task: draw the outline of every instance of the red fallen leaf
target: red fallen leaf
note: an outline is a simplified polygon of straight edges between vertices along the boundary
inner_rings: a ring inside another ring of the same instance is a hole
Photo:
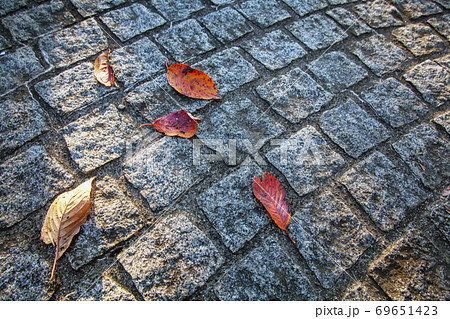
[[[169,136],[179,136],[185,138],[190,138],[196,133],[198,124],[201,122],[201,119],[193,117],[193,116],[184,110],[180,110],[172,113],[164,117],[156,119],[154,123],[144,124],[139,127],[151,125],[158,131],[163,133]]]
[[[109,58],[110,50],[108,50],[100,54],[97,58],[94,63],[94,74],[98,82],[108,87],[115,85],[115,79],[114,72],[112,67],[109,63]]]
[[[261,202],[277,225],[280,228],[285,231],[292,242],[294,242],[287,231],[287,227],[289,224],[291,216],[289,212],[288,204],[286,196],[286,192],[280,182],[276,178],[266,172],[263,177],[262,182],[258,177],[254,177],[252,186],[255,197]]]
[[[450,195],[450,186],[446,187],[442,192],[441,198],[442,196],[442,198],[446,197]]]
[[[191,67],[185,64],[174,64],[168,67],[166,76],[169,84],[177,91],[182,94],[192,98],[209,100],[210,99],[222,99],[219,95],[215,84],[207,74],[199,70],[191,68]]]

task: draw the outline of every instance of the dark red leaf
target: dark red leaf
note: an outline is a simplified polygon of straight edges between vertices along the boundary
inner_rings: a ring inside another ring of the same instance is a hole
[[[201,122],[201,119],[193,117],[193,116],[184,110],[180,110],[172,113],[164,117],[156,119],[154,123],[140,125],[142,126],[152,125],[156,130],[165,134],[169,136],[179,136],[185,138],[190,138],[196,133],[198,124]]]

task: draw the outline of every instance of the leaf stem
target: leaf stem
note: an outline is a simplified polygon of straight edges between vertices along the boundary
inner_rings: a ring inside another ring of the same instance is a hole
[[[295,244],[295,241],[292,239],[287,230],[285,230],[286,233],[291,241]]]

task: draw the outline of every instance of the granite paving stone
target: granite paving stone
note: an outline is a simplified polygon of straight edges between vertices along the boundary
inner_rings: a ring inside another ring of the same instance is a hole
[[[263,227],[269,223],[270,217],[257,201],[252,192],[251,186],[254,176],[262,176],[264,171],[254,163],[250,163],[229,175],[202,193],[196,198],[199,205],[205,213],[210,222],[220,235],[224,243],[233,253],[237,251],[259,231]]]
[[[226,7],[226,8],[213,12],[205,16],[198,19],[213,35],[216,39],[223,43],[231,42],[247,34],[253,30],[253,28],[239,12],[235,10],[230,7]]]
[[[151,12],[148,8],[141,4],[134,4],[127,7],[109,12],[101,16],[102,22],[122,41],[126,41],[138,35],[162,25],[166,22],[161,16],[155,13]]]
[[[312,288],[312,284],[301,268],[294,263],[290,256],[286,254],[280,246],[275,238],[269,237],[262,245],[252,251],[240,262],[227,271],[220,279],[219,283],[215,289],[216,294],[222,300],[247,301],[256,300],[314,300],[319,299],[317,294]],[[240,282],[246,282],[245,289],[240,288]]]
[[[369,104],[376,114],[382,118],[394,128],[400,127],[413,121],[424,115],[427,111],[425,105],[410,89],[394,78],[389,78],[384,81],[369,88],[361,93],[362,98]]]
[[[334,5],[345,4],[353,2],[357,2],[359,0],[328,0],[328,2],[330,5]]]
[[[368,113],[359,107],[352,99],[349,99],[341,105],[333,109],[324,112],[319,121],[320,126],[324,133],[329,136],[331,140],[340,146],[346,153],[355,158],[357,158],[362,154],[389,138],[390,134],[385,127],[374,119],[370,117]]]
[[[352,195],[359,203],[374,222],[382,231],[390,231],[396,228],[406,217],[407,210],[416,207],[425,198],[425,193],[420,187],[415,179],[404,173],[382,153],[376,151],[350,169],[340,178],[340,182],[345,185]]]
[[[357,36],[359,36],[366,33],[371,32],[372,29],[365,23],[358,19],[349,11],[341,7],[337,7],[333,9],[326,12],[326,13],[340,24],[346,31],[351,33]]]
[[[90,18],[68,28],[50,34],[43,37],[39,40],[39,46],[44,55],[49,63],[53,64],[56,67],[63,67],[86,58],[108,48],[108,42],[101,29],[93,18]]]
[[[450,41],[450,14],[448,14],[442,16],[438,18],[430,18],[427,22],[434,27],[434,29],[442,35],[447,38],[448,41]]]
[[[230,4],[234,2],[236,0],[212,0],[210,1],[216,5],[221,5]]]
[[[286,27],[292,34],[312,50],[324,49],[344,39],[348,36],[334,21],[322,14],[315,14],[294,22]]]
[[[386,293],[393,300],[417,301],[432,300],[450,300],[450,266],[439,250],[423,235],[416,229],[412,229],[391,246],[386,249],[369,267],[369,274]]]
[[[407,71],[404,75],[405,80],[413,84],[422,95],[424,100],[435,107],[440,106],[450,99],[450,70],[432,61],[428,60],[416,65],[411,69]]]
[[[0,164],[0,228],[4,228],[12,226],[25,218],[29,214],[45,205],[52,198],[72,185],[74,180],[71,174],[53,158],[48,155],[42,146],[38,145],[33,146]]]
[[[154,227],[151,232],[146,233],[136,242],[118,256],[119,261],[131,276],[137,288],[146,300],[182,300],[191,295],[211,277],[223,263],[224,259],[209,238],[193,224],[189,220],[182,212],[165,218]]]
[[[182,62],[187,59],[212,50],[216,47],[213,42],[203,30],[199,23],[195,19],[190,19],[175,25],[163,31],[156,35],[156,41],[172,54],[175,60]]]
[[[446,240],[450,242],[450,221],[449,217],[450,211],[450,196],[443,197],[443,196],[432,204],[426,209],[427,213],[427,216],[439,230],[444,236]]]
[[[108,176],[101,179],[95,179],[94,207],[90,218],[81,228],[80,233],[71,245],[70,249],[66,254],[73,269],[78,269],[115,246],[121,242],[126,240],[143,227],[144,223],[135,206],[126,198],[115,180]]]
[[[367,77],[368,75],[367,71],[360,66],[351,61],[343,52],[336,51],[322,55],[316,60],[307,65],[308,69],[320,80],[325,83],[326,88],[335,93],[337,93],[353,85]]]
[[[91,16],[99,12],[113,8],[117,6],[126,2],[126,0],[70,0],[73,4],[78,10],[83,17]]]
[[[151,0],[150,3],[166,18],[171,21],[181,20],[187,18],[191,14],[204,8],[204,6],[201,0],[191,0],[187,1],[171,0]]]
[[[72,159],[77,163],[79,167],[84,173],[88,173],[101,166],[109,162],[122,156],[126,152],[127,142],[132,135],[138,133],[127,117],[120,114],[114,105],[110,105],[97,109],[62,128],[60,132],[64,137]]]
[[[9,0],[0,0],[0,15],[4,15],[8,13],[12,12],[18,9],[27,5],[27,0],[17,0],[13,1]]]
[[[133,294],[128,291],[122,287],[113,279],[107,275],[102,275],[102,301],[137,301]]]
[[[444,7],[444,8],[449,9],[450,9],[450,1],[448,0],[432,0],[437,3],[438,3]]]
[[[402,13],[411,19],[416,19],[420,17],[442,12],[442,10],[439,6],[434,3],[430,1],[424,0],[391,0],[392,4],[396,5]]]
[[[399,12],[394,6],[390,5],[388,1],[382,0],[376,0],[364,3],[356,5],[353,8],[354,12],[370,26],[373,28],[383,28],[395,26],[400,26],[404,24],[402,20],[401,16]]]
[[[296,211],[288,227],[288,232],[295,242],[295,245],[305,259],[311,269],[315,274],[323,287],[328,288],[332,288],[344,272],[351,267],[371,244],[374,240],[373,236],[365,228],[347,205],[331,191],[327,190],[308,203],[304,204],[301,210]]]
[[[34,52],[30,47],[25,46],[19,48],[12,52],[4,55],[0,57],[0,95],[17,86],[23,84],[44,71],[44,67],[40,63]]]
[[[446,68],[450,69],[450,54],[448,54],[444,56],[433,60],[442,66],[446,67]]]
[[[9,48],[11,46],[10,41],[9,41],[4,37],[0,35],[0,50],[3,50]]]
[[[234,7],[239,11],[251,21],[259,25],[264,28],[268,27],[276,23],[287,19],[291,17],[288,11],[284,9],[282,4],[280,1],[272,0],[249,0],[238,5]]]
[[[26,89],[18,89],[7,95],[5,99],[0,104],[0,158],[6,153],[12,151],[45,132],[49,129],[47,115],[36,101],[34,101]]]
[[[286,74],[281,75],[266,83],[257,87],[256,89],[258,93],[263,99],[267,101],[274,110],[289,121],[293,123],[298,123],[303,119],[314,113],[319,111],[321,107],[330,101],[333,95],[325,90],[318,84],[307,74],[300,69],[296,68]]]
[[[282,0],[286,3],[295,11],[298,15],[303,16],[307,14],[324,8],[328,6],[326,0]]]
[[[404,27],[399,28],[393,31],[392,34],[397,40],[404,44],[407,49],[411,51],[414,55],[419,56],[440,52],[444,50],[447,46],[445,42],[438,36],[434,34],[431,28],[421,23],[416,24],[410,24]]]
[[[254,58],[263,64],[267,68],[270,70],[274,70],[282,68],[290,64],[294,60],[301,58],[307,53],[301,46],[287,35],[287,34],[280,30],[276,30],[259,38],[255,38],[249,41],[244,42],[241,46]]]
[[[2,20],[3,25],[8,28],[15,39],[19,41],[25,41],[39,36],[52,31],[57,30],[76,22],[75,17],[68,11],[64,7],[64,3],[59,0],[56,0],[46,3],[28,10],[19,12],[4,18]]]
[[[381,76],[389,72],[396,71],[407,58],[406,54],[404,51],[387,40],[385,36],[378,34],[365,39],[358,41],[352,50],[353,55],[354,54],[368,67],[378,76]]]
[[[345,291],[341,301],[388,301],[388,298],[373,284],[369,281],[362,282],[358,281],[353,284]]]
[[[450,133],[450,111],[444,111],[446,112],[439,113],[433,120],[433,121],[441,126],[446,130],[449,135]]]
[[[395,150],[408,165],[414,174],[418,176],[426,187],[434,188],[450,177],[450,167],[444,163],[450,163],[450,143],[440,137],[437,131],[429,124],[424,124],[415,128],[405,135],[398,141],[392,145]]]
[[[307,126],[291,136],[287,139],[281,140],[278,147],[267,153],[266,157],[285,177],[294,190],[301,196],[308,194],[326,183],[336,172],[344,167],[345,163],[342,157],[337,152],[333,151],[316,129],[311,126]]]

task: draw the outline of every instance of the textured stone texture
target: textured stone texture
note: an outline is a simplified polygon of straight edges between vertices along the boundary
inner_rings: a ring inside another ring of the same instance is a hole
[[[107,40],[102,31],[95,20],[92,17],[91,19],[85,20],[73,26],[57,32],[48,35],[43,37],[39,40],[39,46],[48,62],[52,64],[56,67],[66,66],[100,52],[101,51],[107,49],[108,45]]]
[[[187,1],[171,0],[150,0],[151,4],[165,17],[169,20],[173,21],[177,20],[181,20],[187,18],[190,14],[200,10],[204,7],[201,0],[191,0]]]
[[[297,68],[288,73],[277,77],[270,81],[262,85],[258,86],[256,90],[261,97],[268,102],[273,109],[292,123],[297,123],[311,114],[319,111],[322,106],[331,100],[332,94],[326,91],[307,74]]]
[[[440,125],[450,134],[450,111],[446,111],[437,115],[433,120],[436,123]]]
[[[113,160],[118,158],[124,154],[127,146],[127,142],[131,135],[136,132],[130,122],[126,117],[119,114],[115,106],[111,105],[107,107],[103,107],[84,116],[64,127],[60,132],[63,135],[72,158],[84,173],[88,173],[97,168]]]
[[[430,124],[425,124],[415,128],[407,134],[404,135],[400,140],[393,144],[393,147],[408,165],[413,172],[420,178],[424,185],[430,188],[434,188],[450,177],[450,167],[444,163],[450,163],[450,143],[439,137],[438,133]]]
[[[449,9],[450,9],[450,1],[448,0],[434,0],[434,2],[438,3],[444,7],[444,8]]]
[[[28,10],[20,12],[2,19],[2,23],[8,28],[15,39],[19,41],[24,41],[52,31],[60,29],[75,22],[76,21],[74,17],[71,13],[64,9],[64,5],[62,1],[58,0],[55,0]]]
[[[137,231],[143,227],[143,222],[136,207],[127,199],[119,188],[116,181],[108,176],[100,180],[95,180],[94,207],[90,218],[81,228],[80,233],[71,245],[70,249],[66,254],[73,269],[77,269],[101,255],[121,242],[129,238]]]
[[[450,41],[450,14],[448,14],[442,16],[438,18],[432,18],[428,20],[428,23],[432,25],[439,33],[445,37]]]
[[[49,200],[71,186],[74,182],[71,174],[54,159],[48,156],[43,146],[35,145],[0,164],[0,228],[5,228],[11,226],[25,218],[29,214],[45,205]]]
[[[424,0],[393,0],[392,3],[397,6],[404,15],[411,19],[416,19],[420,17],[442,12],[438,5],[430,1]]]
[[[330,191],[326,191],[311,201],[303,205],[302,209],[296,212],[288,227],[288,232],[295,242],[297,248],[303,256],[308,264],[319,280],[322,286],[326,288],[330,288],[334,286],[340,276],[351,267],[371,244],[374,240],[373,236],[368,232],[351,210],[345,203]]]
[[[409,231],[388,249],[369,266],[369,273],[377,283],[387,294],[392,300],[434,300],[450,300],[450,266],[440,252],[421,234],[419,230],[414,229]]]
[[[406,59],[407,57],[404,51],[392,43],[388,42],[384,35],[378,34],[357,42],[352,51],[355,55],[377,75],[381,76],[389,72],[397,70]]]
[[[274,70],[282,68],[290,64],[293,60],[298,59],[304,56],[306,52],[298,43],[293,40],[286,34],[279,30],[277,30],[267,34],[260,38],[256,38],[247,42],[244,42],[241,46],[252,56],[270,70]]]
[[[325,12],[340,24],[346,31],[351,33],[357,36],[370,32],[372,29],[363,22],[358,19],[349,11],[340,7],[338,7],[333,9]]]
[[[427,110],[423,102],[407,87],[395,79],[393,78],[389,78],[384,81],[368,89],[361,94],[362,98],[370,105],[377,115],[381,117],[393,127],[396,128],[412,122],[425,114]]]
[[[423,200],[425,194],[414,179],[403,173],[384,155],[380,152],[376,151],[349,170],[341,177],[340,182],[344,184],[353,196],[379,228],[386,232],[392,230],[406,217],[406,211],[415,207]]]
[[[249,0],[235,7],[239,11],[250,20],[264,28],[268,27],[280,21],[287,19],[291,17],[287,10],[285,10],[280,2],[275,0]]]
[[[89,62],[85,62],[54,77],[40,82],[34,86],[39,95],[52,107],[58,110],[68,113],[94,102],[109,93],[118,89],[115,87],[105,87],[98,82],[93,75],[93,63]]]
[[[335,43],[340,42],[348,36],[333,20],[321,14],[315,14],[299,20],[287,26],[287,29],[296,37],[312,50],[324,49]]]
[[[274,238],[268,238],[261,246],[253,250],[250,254],[245,257],[243,261],[234,266],[223,275],[216,289],[217,296],[222,300],[299,300],[314,300],[319,299],[312,288],[312,285],[303,272],[282,249]],[[239,283],[244,281],[247,283],[246,288],[241,290]]]
[[[351,99],[349,99],[341,105],[333,109],[324,112],[319,121],[321,129],[326,134],[348,154],[355,158],[389,138],[390,135],[384,126],[372,118]]]
[[[263,171],[255,164],[252,163],[241,168],[223,179],[201,194],[197,199],[199,205],[205,213],[208,219],[221,236],[223,242],[232,252],[236,252],[248,241],[263,227],[269,223],[270,219],[268,214],[258,203],[252,192],[251,186],[254,176],[262,177]]]
[[[427,208],[427,216],[435,225],[448,241],[450,242],[450,221],[449,217],[450,211],[450,198],[447,194],[447,196],[443,196],[438,200]]]
[[[364,282],[358,281],[353,284],[345,291],[341,301],[388,301],[387,297],[369,281]]]
[[[199,18],[199,20],[213,35],[216,39],[223,43],[227,43],[235,40],[239,38],[252,31],[253,31],[253,28],[239,12],[229,7],[220,10],[209,14],[203,17]]]
[[[267,153],[266,157],[276,168],[282,172],[295,191],[301,196],[310,192],[325,184],[329,178],[344,166],[344,161],[341,156],[332,150],[327,144],[320,134],[311,126],[307,126],[293,135],[288,140],[282,140],[280,146]]]
[[[446,43],[442,40],[438,36],[434,34],[431,28],[421,23],[416,24],[411,24],[393,31],[392,34],[397,40],[404,44],[406,48],[412,52],[415,56],[420,56],[443,51],[446,47]]]
[[[373,28],[381,28],[404,25],[400,14],[395,7],[389,4],[389,2],[382,0],[375,0],[370,2],[359,4],[353,7],[353,9],[359,16],[362,19]]]
[[[2,50],[10,47],[11,45],[10,46],[10,41],[9,41],[4,37],[0,35],[0,50]]]
[[[39,62],[31,48],[26,46],[19,48],[13,52],[0,57],[0,95],[13,88],[31,79],[44,71],[44,67]]]
[[[22,7],[26,6],[27,2],[26,0],[17,0],[13,1],[9,0],[0,0],[0,15],[4,15],[5,14],[16,10]]]
[[[326,1],[327,0],[282,0],[286,3],[298,14],[301,16],[303,16],[307,14],[324,8],[328,5]]]
[[[122,42],[130,39],[135,36],[164,24],[165,20],[157,14],[150,11],[148,8],[141,4],[133,4],[133,5],[120,9],[115,10],[107,13],[102,16],[101,19]]]
[[[212,242],[194,225],[182,213],[167,217],[159,222],[152,231],[144,235],[118,257],[125,270],[130,274],[137,288],[146,300],[181,300],[188,296],[205,283],[211,275],[213,275],[222,264],[224,260]]]
[[[450,54],[448,54],[440,58],[433,60],[442,66],[446,67],[446,68],[450,69]]]
[[[98,12],[100,12],[114,7],[124,3],[127,1],[125,0],[71,0],[71,1],[75,7],[77,7],[81,15],[85,17],[93,15]]]
[[[48,121],[46,115],[37,102],[32,99],[27,90],[21,89],[9,94],[4,101],[0,102],[0,157],[9,152],[19,147],[48,130]]]
[[[102,301],[136,301],[136,299],[133,294],[132,294],[122,287],[113,279],[107,275],[103,275],[102,280]]]
[[[173,26],[170,28],[163,31],[156,35],[156,39],[165,49],[169,51],[178,62],[182,62],[187,59],[212,50],[216,47],[213,42],[203,30],[199,23],[195,19],[190,19]]]
[[[315,74],[315,76],[325,83],[326,88],[336,93],[349,87],[367,77],[368,73],[360,66],[349,60],[344,53],[336,51],[322,55],[316,60],[307,65],[308,69]]]
[[[406,73],[404,74],[404,78],[409,82],[411,82],[422,95],[425,101],[436,107],[441,105],[450,99],[450,70],[434,62],[428,60],[415,66]]]

